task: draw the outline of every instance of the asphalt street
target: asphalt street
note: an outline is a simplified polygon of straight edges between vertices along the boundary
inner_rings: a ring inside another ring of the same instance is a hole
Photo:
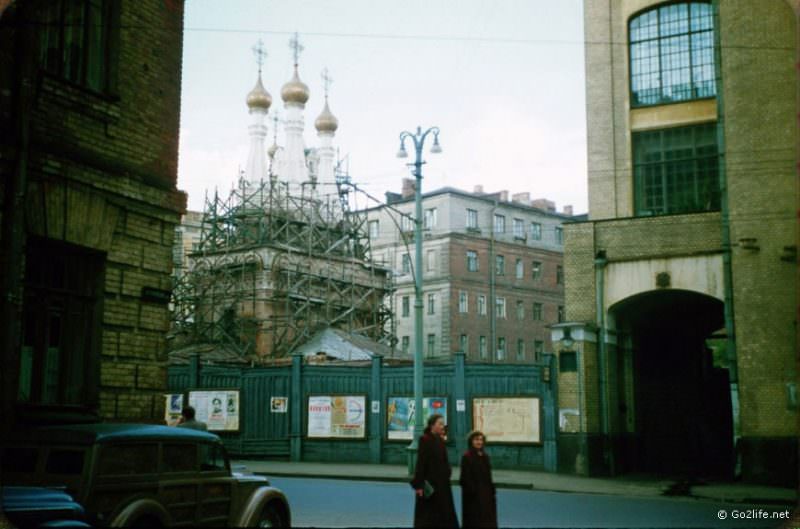
[[[711,527],[720,528],[759,527],[778,527],[786,525],[786,520],[763,518],[773,516],[772,512],[787,513],[787,507],[716,503],[684,498],[643,498],[499,489],[498,494],[499,525],[503,527]],[[291,505],[293,527],[408,527],[413,521],[413,493],[407,484],[399,483],[297,478],[270,478],[271,483],[286,492]],[[456,507],[460,519],[460,488],[454,487]]]

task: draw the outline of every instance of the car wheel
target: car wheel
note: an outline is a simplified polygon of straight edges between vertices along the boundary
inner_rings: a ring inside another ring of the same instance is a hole
[[[272,504],[267,504],[262,510],[259,518],[257,521],[256,527],[265,528],[284,527],[285,525],[282,519],[280,511]]]

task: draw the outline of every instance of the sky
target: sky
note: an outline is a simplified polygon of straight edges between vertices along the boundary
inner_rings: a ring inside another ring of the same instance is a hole
[[[340,122],[334,142],[342,158],[347,157],[351,179],[379,199],[388,191],[400,191],[402,178],[410,176],[404,160],[396,159],[400,131],[438,125],[443,153],[425,155],[423,191],[449,186],[467,190],[483,184],[485,191],[530,192],[532,197],[555,200],[559,210],[569,203],[578,214],[587,210],[585,101],[582,0],[352,0],[192,0],[186,1],[178,187],[187,192],[189,209],[202,210],[206,191],[227,193],[247,159],[249,117],[244,99],[258,77],[252,47],[261,39],[268,54],[263,69],[263,83],[274,99],[271,110],[284,111],[279,88],[292,77],[292,52],[288,44],[291,34],[298,31],[304,50],[300,57],[299,74],[312,93],[305,109],[307,147],[318,144],[313,122],[325,103],[321,71],[327,67],[333,80],[330,90],[330,108]],[[269,146],[272,142],[273,126],[269,121]]]

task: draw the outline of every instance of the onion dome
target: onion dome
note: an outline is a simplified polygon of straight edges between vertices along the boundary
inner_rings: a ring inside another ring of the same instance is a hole
[[[305,104],[309,98],[309,90],[307,85],[300,80],[297,69],[297,65],[295,65],[294,74],[291,80],[282,86],[281,95],[284,102],[292,102],[301,104]]]
[[[272,96],[267,92],[262,83],[261,76],[259,75],[258,81],[253,89],[247,94],[246,101],[247,105],[250,109],[257,108],[265,110],[268,110],[272,102]]]
[[[330,111],[327,100],[326,100],[324,108],[320,115],[319,115],[315,121],[315,126],[318,132],[330,132],[332,133],[336,131],[338,127],[338,120]]]

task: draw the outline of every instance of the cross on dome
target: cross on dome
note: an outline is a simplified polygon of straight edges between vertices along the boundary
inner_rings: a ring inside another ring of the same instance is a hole
[[[297,32],[292,36],[289,42],[289,46],[293,51],[294,64],[296,67],[299,63],[299,57],[304,49],[302,45],[299,40],[299,36]]]
[[[328,99],[329,91],[330,87],[333,82],[333,79],[330,75],[327,67],[325,67],[322,72],[321,77],[323,81],[324,95],[326,100]]]
[[[252,46],[252,50],[255,56],[256,62],[258,66],[258,71],[260,76],[262,71],[262,67],[268,54],[267,53],[264,47],[263,41],[260,38],[256,45]]]

